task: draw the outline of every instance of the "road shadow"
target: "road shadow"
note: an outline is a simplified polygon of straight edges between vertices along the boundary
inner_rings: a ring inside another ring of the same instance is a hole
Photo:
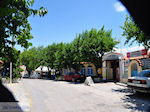
[[[113,92],[125,93],[132,94],[135,92],[131,89],[125,88],[119,88],[117,89],[112,89]]]
[[[0,82],[0,112],[23,112],[21,108],[18,104],[18,102],[10,91],[2,84],[1,79]]]
[[[113,92],[125,93],[121,99],[124,103],[124,107],[128,109],[131,109],[133,111],[139,111],[146,112],[150,112],[150,94],[146,93],[138,93],[133,91],[133,90],[126,88],[119,88],[117,89],[112,89]]]
[[[135,93],[127,95],[123,98],[121,99],[126,103],[125,107],[131,109],[135,111],[150,112],[150,94],[142,93],[144,94]]]

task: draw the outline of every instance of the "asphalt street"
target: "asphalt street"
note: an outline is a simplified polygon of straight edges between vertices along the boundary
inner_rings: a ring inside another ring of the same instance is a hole
[[[150,106],[150,95],[148,94],[136,94],[134,93],[126,87],[114,84],[115,83],[98,83],[91,86],[87,86],[83,84],[77,84],[69,82],[60,81],[56,81],[37,79],[24,79],[23,81],[24,87],[27,91],[30,96],[31,100],[31,112],[149,112]]]

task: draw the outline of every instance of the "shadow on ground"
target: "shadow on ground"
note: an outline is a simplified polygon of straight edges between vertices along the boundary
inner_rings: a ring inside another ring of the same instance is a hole
[[[119,88],[117,89],[112,89],[113,92],[125,93],[125,94],[121,99],[124,103],[124,107],[132,110],[133,111],[139,111],[146,112],[150,112],[150,94],[146,93],[138,93],[133,91],[133,90],[126,88]]]
[[[9,112],[13,112],[15,109],[15,112],[23,112],[21,108],[18,104],[18,102],[14,97],[12,93],[2,84],[1,79],[0,82],[0,112],[6,111]]]

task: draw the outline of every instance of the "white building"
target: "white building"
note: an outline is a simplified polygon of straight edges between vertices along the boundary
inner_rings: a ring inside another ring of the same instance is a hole
[[[121,81],[122,79],[122,78],[124,71],[124,65],[123,54],[119,53],[111,52],[109,53],[108,53],[103,56],[102,71],[103,80],[108,80]]]

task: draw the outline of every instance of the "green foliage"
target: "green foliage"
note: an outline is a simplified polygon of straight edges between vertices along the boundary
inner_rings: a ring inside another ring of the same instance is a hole
[[[134,41],[135,42],[136,42],[143,45],[145,48],[145,49],[149,49],[150,47],[150,37],[149,37],[145,34],[144,33],[135,23],[131,17],[132,16],[126,16],[126,19],[123,26],[120,27],[123,29],[123,34],[122,35],[126,37],[126,41],[125,44],[130,43],[128,42],[132,42],[129,44],[132,45]]]
[[[58,49],[58,45],[55,43],[54,43],[50,45],[45,48],[46,54],[46,60],[47,66],[52,67],[50,68],[54,68],[56,64],[55,59],[56,61],[56,57],[55,53],[56,53]]]
[[[20,52],[13,48],[14,45],[19,45],[22,47],[27,48],[32,45],[29,41],[29,40],[33,38],[33,37],[30,32],[32,29],[28,21],[28,19],[31,15],[44,16],[48,11],[44,8],[42,7],[37,10],[38,9],[32,9],[31,7],[33,6],[34,2],[34,0],[0,0],[0,35],[0,57],[4,60],[5,64],[9,62],[13,62],[13,78],[18,77],[20,77],[20,68],[18,68],[20,64],[19,56]],[[32,68],[33,61],[31,61],[30,60],[29,65]]]
[[[100,30],[94,29],[88,30],[90,31],[85,31],[82,33],[76,36],[76,38],[70,43],[54,43],[50,45],[45,48],[41,47],[35,48],[35,47],[25,51],[21,54],[21,58],[22,64],[26,65],[29,70],[34,70],[39,66],[48,66],[51,68],[61,71],[62,68],[73,68],[78,71],[80,67],[80,62],[93,62],[97,68],[102,66],[102,56],[107,52],[112,51],[116,44],[118,44],[118,42],[113,39],[111,35],[111,30],[106,31],[103,26]],[[101,56],[97,56],[100,52]]]
[[[59,69],[63,68],[64,62],[65,61],[64,58],[64,51],[63,53],[64,47],[64,43],[60,43],[58,44],[57,45],[57,51],[53,54],[55,55],[55,59],[54,64],[55,68]]]
[[[4,66],[3,64],[4,68],[3,69],[8,67],[8,64],[10,64],[10,60],[12,60],[12,65],[13,63],[12,67],[13,65],[13,78],[20,78],[21,76],[20,71],[22,70],[18,70],[21,68],[19,68],[20,64],[20,51],[19,51],[14,48],[12,49],[11,50],[11,51],[13,55],[10,59],[8,57],[4,57],[0,59],[4,61]],[[9,73],[8,74],[7,72],[6,77],[9,77]]]
[[[33,45],[28,41],[33,38],[33,37],[30,32],[32,28],[31,27],[28,21],[28,17],[32,15],[36,15],[43,16],[47,13],[47,10],[46,9],[42,7],[37,10],[36,9],[32,9],[31,7],[34,3],[34,0],[1,0],[0,3],[0,35],[0,56],[4,58],[7,58],[7,60],[12,60],[11,58],[14,56],[13,51],[12,45],[13,46],[16,44],[21,46],[22,47],[27,48],[31,45]],[[11,40],[12,36],[15,39]]]
[[[22,54],[21,52],[20,59],[22,63],[22,64],[27,66],[27,70],[30,71],[35,69],[39,66],[41,62],[39,61],[42,61],[38,59],[41,58],[42,58],[40,51],[42,51],[41,47],[36,48],[34,47],[28,50],[25,50]]]
[[[74,57],[74,62],[93,62],[97,68],[100,67],[102,67],[102,57],[104,54],[104,53],[112,51],[116,44],[117,46],[118,42],[113,39],[111,35],[112,30],[108,30],[108,31],[104,29],[104,25],[100,30],[94,29],[88,30],[90,31],[85,31],[81,34],[77,35],[76,39],[73,42],[73,46],[74,46],[73,50],[75,51],[73,51]],[[99,55],[100,53],[100,57]]]
[[[18,65],[14,70],[13,68],[13,78],[21,78],[21,72],[24,71],[20,68],[19,67]]]

